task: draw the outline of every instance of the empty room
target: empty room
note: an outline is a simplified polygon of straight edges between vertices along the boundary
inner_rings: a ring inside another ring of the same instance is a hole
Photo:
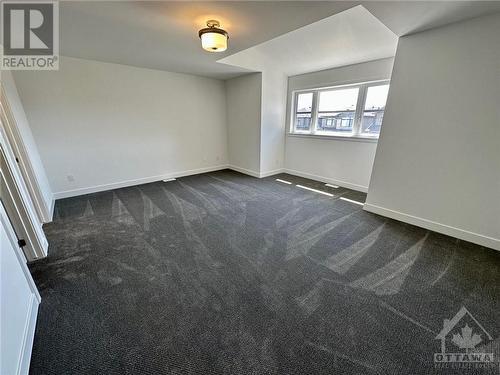
[[[500,1],[1,1],[0,98],[0,375],[145,374],[299,375],[318,374],[500,374]]]

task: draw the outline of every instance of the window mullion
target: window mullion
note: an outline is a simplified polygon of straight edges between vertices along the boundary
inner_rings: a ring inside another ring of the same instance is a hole
[[[314,91],[313,94],[312,106],[311,121],[310,133],[315,135],[316,131],[316,127],[318,115],[318,91]]]
[[[360,135],[361,131],[361,122],[362,120],[365,101],[366,99],[367,85],[361,85],[359,88],[357,105],[356,106],[355,119],[353,129],[353,135],[357,136]]]

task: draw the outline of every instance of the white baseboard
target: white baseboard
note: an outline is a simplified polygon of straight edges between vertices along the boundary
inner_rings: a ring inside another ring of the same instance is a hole
[[[42,255],[35,259],[39,259],[44,258],[48,255],[48,251],[49,245],[48,241],[46,237],[43,237],[41,242],[42,248]]]
[[[120,188],[137,185],[158,181],[171,178],[175,178],[209,172],[226,169],[231,169],[241,173],[249,175],[254,177],[261,178],[284,172],[283,168],[263,173],[232,165],[219,165],[217,166],[209,167],[183,171],[148,177],[95,186],[59,192],[54,193],[51,209],[51,217],[53,217],[54,207],[55,200],[88,194]]]
[[[490,237],[465,230],[411,215],[385,208],[376,205],[365,203],[364,210],[414,225],[420,227],[457,238],[483,246],[497,250],[500,250],[500,239]]]
[[[49,210],[50,220],[47,222],[52,222],[53,220],[55,207],[55,203],[56,199],[53,194],[53,196]]]
[[[265,172],[261,172],[260,175],[261,178],[267,177],[278,174],[286,172],[284,171],[286,170],[282,168],[274,170]]]
[[[54,200],[82,195],[126,187],[148,183],[159,181],[166,179],[175,178],[209,172],[220,170],[227,169],[228,165],[219,165],[215,166],[195,169],[169,173],[161,175],[154,176],[118,182],[71,190],[54,193]]]
[[[47,203],[44,198],[43,203],[42,201],[43,206],[41,210],[42,211],[41,224],[43,224],[48,223],[52,221],[52,212],[54,203],[53,194],[52,194],[51,202]]]
[[[29,370],[31,357],[36,324],[37,320],[38,309],[40,301],[36,295],[32,295],[31,301],[24,332],[23,343],[23,348],[20,354],[18,368],[18,374],[28,374]]]
[[[233,165],[228,165],[227,168],[244,174],[249,175],[253,177],[260,178],[260,172],[240,167]]]
[[[281,168],[281,169],[272,170],[272,171],[263,172],[259,172],[252,170],[240,167],[233,165],[228,165],[227,168],[238,172],[252,176],[258,178],[262,178],[267,177],[281,173],[283,173],[285,170]]]
[[[293,175],[318,181],[331,184],[366,193],[368,191],[368,187],[343,181],[330,178],[313,174],[303,172],[291,169],[284,168],[283,172]]]

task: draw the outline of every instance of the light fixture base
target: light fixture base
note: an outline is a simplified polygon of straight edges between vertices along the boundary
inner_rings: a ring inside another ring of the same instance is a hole
[[[211,28],[214,27],[220,27],[220,25],[219,21],[215,20],[208,20],[206,23],[207,27]]]

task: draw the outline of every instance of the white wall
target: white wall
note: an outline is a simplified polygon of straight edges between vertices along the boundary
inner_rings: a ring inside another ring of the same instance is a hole
[[[232,168],[256,177],[262,177],[281,172],[284,166],[284,146],[286,93],[287,79],[283,72],[271,64],[263,64],[258,68],[263,73],[255,73],[226,81],[229,163]]]
[[[377,145],[377,142],[328,139],[324,137],[287,136],[286,147],[286,171],[292,174],[349,188],[355,190],[366,192],[368,188],[372,165]]]
[[[255,157],[252,162],[255,169],[250,172],[242,170],[241,171],[257,177],[262,177],[281,172],[284,166],[284,140],[287,78],[285,74],[281,68],[271,61],[265,56],[259,56],[254,59],[250,59],[240,66],[252,70],[261,72],[258,76],[260,80],[260,93],[259,97],[260,103],[258,107],[253,105],[244,110],[251,118],[254,125],[255,119],[258,115],[258,165],[255,167]],[[239,159],[244,159],[246,150],[241,151],[235,147],[233,154],[233,160],[239,152]],[[228,117],[228,127],[235,129],[234,118]],[[240,90],[246,90],[241,85]],[[251,141],[256,141],[252,136]],[[228,101],[230,95],[228,91]],[[244,106],[244,102],[239,105]],[[233,99],[232,104],[236,103]],[[233,64],[230,60],[228,63]]]
[[[190,75],[151,70],[120,65],[72,58],[62,57],[59,71],[47,72],[35,71],[15,72],[15,80],[52,187],[57,197],[67,196],[157,180],[165,177],[202,172],[223,167],[227,164],[227,154],[225,90],[223,81]]]
[[[260,172],[260,142],[262,83],[262,73],[254,73],[225,81],[226,89],[226,113],[228,144],[228,157],[230,166],[243,172],[251,174],[258,177]]]
[[[44,210],[51,216],[51,209],[53,209],[53,193],[46,174],[45,169],[43,164],[27,118],[12,75],[11,71],[2,71],[0,74],[1,81],[13,115],[17,124],[17,128],[24,144],[34,173],[43,198]]]
[[[462,22],[401,38],[396,55],[389,96],[366,205],[368,210],[500,250],[500,39],[500,14]]]
[[[312,136],[287,135],[286,139],[285,160],[285,167],[289,173],[295,174],[361,191],[367,191],[373,164],[377,143],[372,140],[348,139],[340,139]],[[290,77],[288,81],[288,99],[286,129],[289,133],[291,121],[291,98],[293,90],[331,86],[386,79],[390,79],[393,62],[392,58],[379,60]]]
[[[286,99],[287,77],[281,70],[275,69],[267,69],[262,72],[262,87],[261,136],[261,152],[260,169],[262,177],[273,174],[277,172],[281,172],[284,166],[285,136]]]

